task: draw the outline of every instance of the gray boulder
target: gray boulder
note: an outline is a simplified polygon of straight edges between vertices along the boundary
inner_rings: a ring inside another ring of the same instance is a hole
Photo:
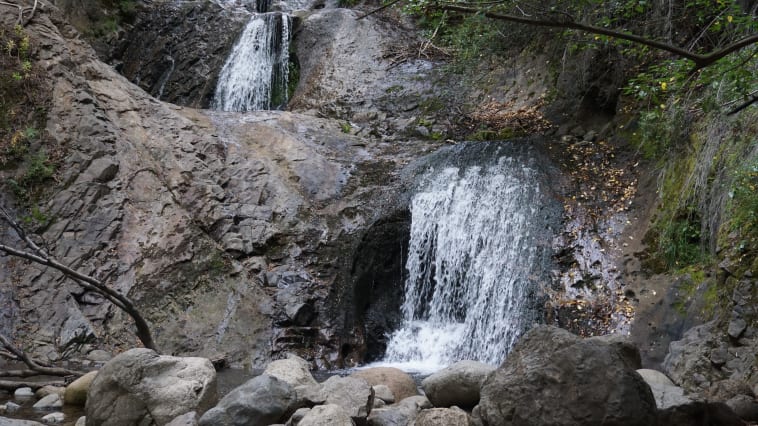
[[[4,406],[4,412],[8,414],[12,414],[18,411],[21,407],[20,405],[15,403],[11,401],[8,401]]]
[[[412,424],[415,426],[438,426],[442,425],[449,426],[469,426],[469,417],[467,413],[459,408],[434,408],[421,411]]]
[[[658,412],[658,424],[665,426],[744,426],[744,424],[736,414],[724,403],[709,403],[700,401],[696,401],[689,404],[674,406]]]
[[[44,426],[43,424],[35,421],[22,420],[3,417],[0,417],[0,426]]]
[[[692,402],[690,398],[684,395],[684,389],[675,385],[667,376],[661,372],[649,369],[638,369],[637,372],[649,386],[655,398],[657,408],[660,410],[669,408],[673,406],[688,404]]]
[[[415,382],[409,374],[399,369],[391,367],[372,367],[374,368],[363,369],[351,374],[351,377],[356,377],[364,379],[372,386],[381,385],[386,385],[392,392],[397,402],[408,397],[418,395],[418,390]]]
[[[188,413],[183,414],[175,418],[165,426],[198,426],[198,417],[196,412],[193,411]]]
[[[310,386],[318,384],[309,371],[309,363],[302,358],[292,355],[286,359],[278,360],[269,363],[263,373],[286,382],[294,387],[301,386]]]
[[[422,387],[431,403],[436,407],[449,407],[455,405],[470,408],[478,404],[480,397],[480,388],[489,373],[495,370],[494,366],[475,361],[461,361],[433,374],[422,381]]]
[[[55,386],[47,385],[40,388],[35,391],[35,396],[40,399],[46,396],[54,393],[59,395],[59,396],[63,397],[65,392],[65,388]]]
[[[80,377],[71,383],[65,388],[64,399],[65,403],[71,405],[79,405],[84,406],[87,398],[87,393],[94,379],[98,373],[97,371],[92,371]]]
[[[378,399],[386,403],[391,404],[395,402],[395,397],[391,390],[390,390],[388,386],[384,385],[376,385],[371,387],[374,389],[375,397],[375,406]]]
[[[717,325],[714,321],[692,328],[686,332],[680,340],[671,342],[669,346],[669,350],[662,365],[663,371],[676,383],[688,391],[693,392],[699,391],[702,384],[713,382],[723,379],[723,373],[713,367],[711,359],[711,352],[719,350],[721,344],[717,329]]]
[[[305,408],[300,408],[295,411],[290,417],[286,424],[289,426],[295,426],[299,424],[299,423],[311,409],[312,408],[303,407]]]
[[[275,377],[264,374],[252,379],[233,390],[220,401],[217,406],[206,412],[200,419],[199,424],[203,426],[213,426],[220,425],[231,426],[266,425],[285,421],[298,408],[296,391],[286,382]]]
[[[298,423],[298,426],[354,426],[355,424],[346,411],[338,405],[334,404],[329,404],[312,407]]]
[[[373,409],[374,391],[367,381],[356,377],[346,377],[332,376],[322,384],[322,389],[327,394],[326,404],[335,404],[341,407],[354,420],[362,423]]]
[[[426,397],[418,395],[409,397],[404,399],[398,403],[384,408],[373,409],[367,420],[370,426],[406,426],[412,424],[421,411],[432,408],[432,405]]]
[[[54,393],[46,396],[41,399],[34,404],[33,408],[40,410],[50,410],[60,408],[64,405],[59,394]]]
[[[127,351],[115,357],[104,365],[92,382],[88,392],[85,411],[88,425],[109,426],[137,424],[149,418],[159,426],[165,425],[179,415],[192,411],[204,412],[217,400],[216,373],[209,359],[201,358],[162,356],[151,350],[139,348]]]
[[[650,388],[635,370],[639,368],[639,354],[634,347],[614,339],[580,338],[565,330],[549,326],[537,326],[525,334],[501,366],[487,377],[482,387],[478,412],[483,425],[615,425],[640,426],[656,424],[656,403]]]
[[[60,424],[64,422],[65,418],[65,417],[64,413],[60,412],[53,412],[42,417],[42,422],[46,424]]]
[[[21,387],[23,388],[19,388],[14,391],[14,397],[17,398],[30,398],[35,396],[35,395],[31,388],[27,387]]]
[[[637,372],[649,385],[656,384],[664,385],[669,386],[675,386],[675,384],[663,373],[659,371],[650,369],[638,369]]]
[[[726,405],[730,407],[734,412],[738,416],[743,420],[753,422],[758,421],[758,401],[753,397],[746,395],[737,395],[726,401]]]

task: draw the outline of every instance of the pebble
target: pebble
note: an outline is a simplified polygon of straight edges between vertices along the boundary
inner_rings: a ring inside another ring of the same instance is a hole
[[[44,397],[38,401],[33,405],[33,408],[41,410],[60,408],[63,406],[63,402],[60,397],[60,395],[56,393],[57,394],[51,394]]]
[[[65,418],[64,414],[61,412],[55,412],[47,415],[42,418],[42,422],[48,424],[58,424],[63,423],[63,422]]]
[[[15,390],[14,395],[15,398],[29,398],[34,397],[34,393],[30,387],[23,387]]]

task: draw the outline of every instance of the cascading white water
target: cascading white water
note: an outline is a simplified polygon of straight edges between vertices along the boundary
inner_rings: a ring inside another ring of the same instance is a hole
[[[541,258],[544,246],[540,233],[547,227],[539,209],[543,204],[536,171],[514,158],[502,157],[493,165],[484,167],[448,168],[427,173],[411,203],[412,218],[404,301],[402,306],[403,326],[390,337],[383,364],[401,364],[403,369],[421,371],[435,371],[457,360],[470,359],[495,364],[501,362],[518,337],[537,318],[534,306],[537,277],[544,266]]]
[[[287,104],[287,91],[291,18],[287,14],[273,12],[253,15],[225,63],[220,73],[212,107],[219,110],[244,112],[244,111],[278,109]]]

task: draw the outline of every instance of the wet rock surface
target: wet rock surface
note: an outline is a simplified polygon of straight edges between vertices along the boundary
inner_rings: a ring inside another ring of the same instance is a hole
[[[157,99],[176,104],[198,108],[207,108],[212,100],[218,76],[227,56],[249,16],[244,9],[225,8],[222,3],[191,1],[187,2],[157,2],[149,7],[139,7],[134,23],[119,39],[108,58],[103,58],[114,65],[129,80]]]
[[[159,355],[150,349],[132,349],[117,356],[103,367],[94,379],[88,392],[86,407],[86,415],[89,424],[114,425],[138,424],[146,421],[161,425],[168,423],[178,416],[191,411],[203,412],[213,406],[217,400],[216,377],[215,371],[209,360],[201,358],[183,358]]]
[[[49,110],[48,131],[64,153],[58,180],[42,210],[57,220],[38,230],[53,256],[94,276],[109,277],[109,286],[130,296],[152,325],[159,347],[168,352],[219,357],[234,365],[261,365],[277,354],[293,350],[324,368],[360,361],[367,351],[364,324],[369,323],[376,339],[393,325],[389,308],[400,302],[396,295],[374,302],[370,288],[356,291],[352,286],[354,257],[369,228],[388,215],[396,215],[401,184],[398,174],[408,161],[436,145],[429,141],[407,141],[401,149],[376,138],[344,133],[339,122],[290,112],[218,113],[188,109],[161,103],[124,79],[99,60],[53,8],[27,27],[45,48],[39,60],[56,77],[52,87],[54,103]],[[134,341],[127,329],[130,320],[96,294],[83,290],[52,271],[24,275],[26,265],[4,261],[4,271],[20,277],[11,297],[14,323],[6,325],[22,339],[35,335],[37,355],[55,361],[59,348],[82,341],[95,341],[114,352],[130,347]],[[397,239],[408,223],[390,218],[395,233],[373,251],[394,247],[385,270],[358,267],[367,284],[372,273],[382,277],[401,270]],[[387,280],[386,294],[395,294],[402,277]],[[372,240],[388,227],[376,227]],[[363,300],[355,310],[349,302]],[[41,305],[54,307],[39,311]]]
[[[488,425],[594,424],[606,424],[647,425],[656,423],[656,409],[655,400],[648,386],[635,371],[639,366],[639,354],[633,346],[620,342],[609,342],[598,338],[582,339],[564,330],[546,326],[538,326],[527,332],[502,365],[486,379],[482,387],[478,413],[483,424]]]
[[[206,412],[199,420],[200,426],[225,425],[241,426],[251,424],[272,424],[285,421],[297,408],[297,400],[295,391],[288,383],[271,376],[263,374],[236,388],[222,399],[216,406]]]
[[[422,386],[431,403],[436,407],[449,407],[454,405],[471,409],[478,404],[480,397],[480,390],[487,376],[497,368],[493,366],[475,361],[460,361],[422,380]]]

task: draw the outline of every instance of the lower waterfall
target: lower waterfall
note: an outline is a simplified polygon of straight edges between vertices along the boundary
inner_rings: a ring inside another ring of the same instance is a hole
[[[246,111],[278,109],[286,106],[288,96],[287,91],[289,56],[289,47],[291,35],[291,17],[285,13],[273,12],[253,15],[245,28],[220,72],[212,107],[217,110],[242,112]]]
[[[546,254],[549,250],[550,238],[544,231],[550,227],[543,209],[545,196],[541,190],[538,171],[517,158],[502,157],[488,166],[448,167],[428,171],[422,178],[417,191],[411,202],[412,224],[406,269],[408,274],[402,308],[403,325],[390,336],[383,364],[396,365],[406,370],[435,371],[459,360],[468,359],[494,364],[500,363],[518,338],[538,317],[538,282],[543,280]]]

